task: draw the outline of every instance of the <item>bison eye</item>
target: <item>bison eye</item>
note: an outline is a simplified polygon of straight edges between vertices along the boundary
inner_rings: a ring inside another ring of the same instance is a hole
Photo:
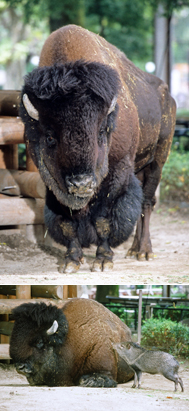
[[[47,136],[46,140],[47,142],[48,147],[51,147],[55,145],[56,144],[56,140],[51,136]]]

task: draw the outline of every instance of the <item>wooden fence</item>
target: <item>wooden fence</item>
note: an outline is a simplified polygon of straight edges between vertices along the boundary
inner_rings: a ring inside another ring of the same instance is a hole
[[[25,225],[27,226],[26,232],[27,238],[33,240],[35,237],[44,243],[44,219],[43,214],[45,191],[45,187],[33,162],[29,156],[26,148],[26,168],[21,170],[20,169],[18,153],[18,144],[24,144],[24,126],[21,120],[18,116],[18,111],[20,95],[20,91],[4,91],[0,90],[0,211],[0,229],[16,226]]]

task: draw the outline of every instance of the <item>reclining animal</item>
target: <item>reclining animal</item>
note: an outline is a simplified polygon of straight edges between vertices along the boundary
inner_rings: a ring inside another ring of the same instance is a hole
[[[117,343],[123,341],[131,341],[131,333],[129,328],[114,314],[101,304],[93,300],[81,299],[69,299],[61,308],[57,308],[56,305],[41,303],[24,303],[13,310],[12,315],[15,321],[10,342],[10,355],[14,362],[18,373],[24,374],[31,385],[66,386],[79,385],[93,387],[114,387],[119,383],[129,381],[133,376],[133,371],[122,359],[118,360],[113,348],[112,343]]]

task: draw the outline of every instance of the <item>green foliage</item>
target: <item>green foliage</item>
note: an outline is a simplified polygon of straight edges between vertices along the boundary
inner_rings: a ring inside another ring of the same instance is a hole
[[[142,334],[141,345],[148,347],[155,347],[161,349],[170,353],[177,356],[178,355],[189,357],[189,327],[185,326],[180,323],[177,323],[170,320],[165,320],[151,319],[146,321],[142,328]]]
[[[113,44],[126,53],[128,57],[136,63],[139,61],[145,61],[153,59],[152,50],[153,17],[152,9],[140,0],[136,0],[132,2],[129,0],[88,0],[86,3],[86,28],[99,34],[104,37],[108,41]]]
[[[160,4],[163,6],[164,10],[164,16],[169,17],[171,16],[174,10],[177,10],[183,7],[185,7],[189,6],[189,0],[144,0],[145,2],[150,3],[154,10],[156,11],[158,7],[159,3]]]
[[[134,309],[130,308],[127,308],[123,306],[120,306],[120,304],[111,303],[108,305],[108,309],[111,311],[121,319],[129,328],[134,329],[135,329],[135,314]],[[136,315],[138,319],[138,309],[136,309]]]
[[[182,320],[186,318],[189,318],[189,308],[182,304],[178,305],[177,305],[172,309],[168,309],[162,308],[162,310],[156,310],[156,307],[161,307],[160,305],[154,306],[153,309],[153,318],[162,319],[170,319],[170,320],[179,322],[181,318],[181,309],[187,309],[187,311],[183,311]]]
[[[161,184],[161,200],[165,200],[165,199],[169,200],[184,201],[189,201],[189,152],[181,153],[173,150],[170,154],[168,160],[165,164],[163,168]]]

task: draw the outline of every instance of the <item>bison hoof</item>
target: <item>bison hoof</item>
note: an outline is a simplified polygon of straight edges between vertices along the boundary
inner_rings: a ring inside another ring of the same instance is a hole
[[[92,375],[85,375],[81,377],[79,381],[79,385],[85,387],[110,387],[108,388],[116,387],[117,385],[117,384],[114,380],[110,378],[105,375],[95,373]]]
[[[153,260],[154,256],[153,252],[139,252],[137,255],[137,259],[140,261],[144,261],[146,260],[148,261]]]
[[[112,270],[113,268],[113,261],[107,258],[96,258],[94,262],[92,267],[92,271],[95,272],[100,272],[102,271],[107,272]]]
[[[135,253],[137,252],[131,249],[129,249],[126,255],[126,258],[130,257],[128,258],[136,258],[137,253]]]
[[[69,261],[68,261],[60,266],[59,271],[61,273],[74,273],[78,271],[80,267],[80,262],[76,262],[76,261],[71,260]]]

